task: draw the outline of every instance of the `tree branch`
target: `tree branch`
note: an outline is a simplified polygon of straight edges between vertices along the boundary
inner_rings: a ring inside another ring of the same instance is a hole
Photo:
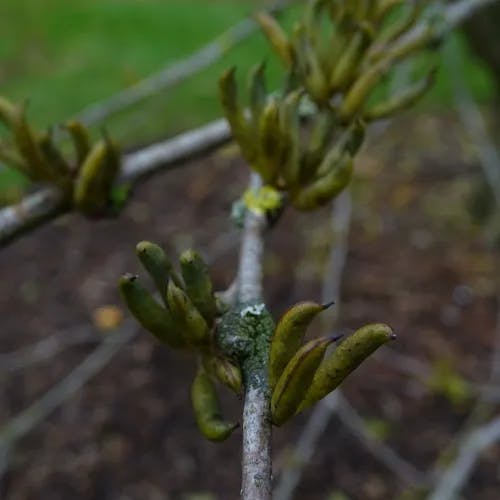
[[[259,383],[248,382],[261,374],[249,373],[253,369],[257,371],[258,367],[243,367],[245,381],[245,391],[243,415],[242,477],[242,484],[241,497],[245,500],[269,500],[271,496],[271,478],[272,472],[271,439],[270,396],[267,382],[267,374],[263,374]],[[238,273],[238,302],[242,303],[262,301],[262,272],[263,234],[266,224],[265,216],[247,209],[245,219],[240,254]],[[263,183],[257,174],[251,173],[250,189],[258,189]],[[254,338],[254,343],[259,340]],[[268,367],[266,362],[263,367]]]
[[[251,18],[247,18],[228,29],[206,45],[185,59],[166,68],[106,100],[90,105],[73,118],[88,125],[98,122],[146,98],[154,93],[176,85],[215,62],[231,49],[252,34],[258,27],[256,22]],[[215,149],[230,139],[230,132],[224,120],[218,120],[180,135],[172,139],[149,146],[124,158],[121,180],[132,182],[157,172],[163,167],[172,166],[172,163],[186,161]],[[0,249],[26,232],[70,210],[70,206],[64,199],[62,193],[53,188],[44,188],[33,194],[26,197],[18,203],[0,210]],[[280,13],[286,6],[289,0],[279,0],[269,8],[269,12]]]
[[[300,436],[288,465],[283,471],[274,495],[275,500],[290,500],[301,479],[304,467],[308,464],[313,455],[318,442],[325,431],[333,415],[337,414],[342,423],[366,446],[373,455],[401,478],[403,482],[411,484],[421,484],[427,480],[426,476],[398,455],[389,447],[372,437],[367,431],[362,419],[338,389],[316,405]],[[351,201],[348,191],[344,191],[335,202],[333,206],[332,220],[333,232],[332,245],[323,283],[322,298],[323,302],[328,302],[333,298],[336,302],[335,310],[336,315],[328,326],[330,331],[332,324],[337,321],[339,312],[340,290],[348,248],[348,238],[351,215]]]
[[[427,484],[429,480],[428,476],[417,469],[413,465],[402,458],[391,448],[381,441],[375,438],[368,432],[363,420],[357,412],[343,395],[339,394],[337,399],[336,408],[337,413],[341,421],[360,441],[369,452],[404,482],[413,485],[421,486]]]
[[[135,173],[128,179],[127,170],[137,171],[138,177],[142,177],[141,171],[148,174],[159,172],[163,166],[172,166],[178,162],[185,161],[204,154],[219,147],[230,139],[230,133],[225,120],[218,120],[203,127],[180,135],[172,139],[148,147],[130,156],[139,162],[136,169],[131,159],[129,164],[124,169],[124,180],[134,181]],[[24,233],[70,210],[69,204],[65,203],[61,194],[51,189],[44,189],[27,197],[16,205],[0,210],[0,248]],[[452,29],[464,21],[477,10],[496,0],[461,0],[443,9],[443,19],[438,27],[429,31],[429,24],[425,22],[418,25],[403,38],[400,42],[409,43],[424,37],[427,42],[442,37],[446,32]],[[205,139],[199,136],[204,133],[209,134]]]
[[[238,273],[238,294],[239,302],[246,302],[262,300],[262,268],[263,238],[262,234],[265,227],[265,217],[248,210],[244,222],[244,230],[241,245]],[[252,173],[249,188],[256,190],[260,188],[262,184],[260,177],[256,174]]]
[[[303,429],[288,461],[286,466],[283,470],[278,484],[274,493],[274,500],[289,500],[293,498],[294,493],[302,478],[304,469],[310,462],[314,454],[320,438],[324,434],[333,414],[336,412],[338,399],[338,391],[335,391],[326,398],[316,405],[312,413]]]
[[[429,474],[435,482],[434,488],[428,495],[429,500],[450,500],[458,497],[460,492],[466,484],[483,449],[500,439],[500,416],[484,425],[484,423],[493,412],[493,406],[487,391],[481,389],[476,403],[452,441],[444,450],[440,452],[433,468]],[[500,191],[499,174],[500,156],[495,146],[489,137],[486,125],[480,111],[462,82],[463,70],[460,66],[460,61],[457,53],[448,49],[445,59],[454,83],[453,90],[458,111],[466,131],[473,141],[485,177],[494,193],[497,209],[500,205]],[[498,365],[500,357],[500,296],[497,292],[497,321],[495,326],[494,343],[489,376],[489,384],[494,385],[498,376]],[[442,463],[451,464],[445,467]]]
[[[62,193],[54,188],[43,188],[38,191],[25,197],[19,202],[13,205],[0,209],[0,249],[18,237],[68,211],[71,207],[66,202]]]
[[[23,347],[15,351],[6,353],[0,353],[0,371],[11,372],[26,368],[27,366],[38,363],[53,357],[67,347],[84,343],[97,342],[100,337],[90,334],[88,327],[82,327],[72,331],[63,331],[52,335],[26,347]]]
[[[0,429],[0,478],[8,464],[8,455],[14,444],[29,432],[40,422],[74,394],[106,365],[120,349],[124,344],[131,340],[138,330],[133,324],[127,323],[120,331],[105,338],[101,344],[75,368],[71,371],[67,377],[53,387],[34,403],[11,420]]]
[[[336,409],[338,401],[337,397],[338,391],[335,391],[315,406],[304,428],[292,453],[292,457],[287,466],[282,472],[279,482],[274,493],[274,500],[290,500],[301,480],[304,468],[310,461],[320,438],[324,433]],[[327,303],[334,300],[335,306],[334,317],[328,320],[328,330],[332,329],[338,319],[340,300],[340,293],[343,271],[345,267],[348,248],[348,238],[351,219],[351,195],[347,189],[332,203],[332,233],[330,253],[325,268],[325,272],[322,287],[322,302]]]
[[[242,500],[267,500],[271,498],[271,481],[272,473],[271,440],[272,435],[270,419],[269,396],[261,388],[250,386],[245,393],[243,416],[243,438],[242,461]]]
[[[453,462],[439,477],[440,478],[435,488],[428,497],[429,500],[452,500],[458,498],[458,494],[467,482],[482,451],[500,440],[500,417],[497,417],[485,425],[474,430],[462,440],[456,459]]]
[[[0,477],[8,465],[8,458],[9,452],[16,442],[34,428],[56,408],[62,404],[75,393],[82,388],[85,383],[109,362],[122,346],[131,340],[139,331],[134,322],[126,321],[119,330],[108,334],[94,351],[62,381],[55,386],[29,407],[0,428]],[[41,362],[54,356],[67,346],[85,342],[94,342],[102,338],[102,335],[91,335],[89,327],[79,327],[74,330],[61,332],[53,335],[34,344],[9,353],[0,353],[0,370],[14,371],[33,363]],[[210,243],[210,253],[205,260],[209,264],[223,255],[234,246],[234,239],[223,234]]]
[[[173,87],[213,64],[221,58],[232,49],[247,38],[259,28],[257,24],[251,17],[242,20],[219,35],[211,41],[184,59],[169,65],[158,72],[140,81],[134,85],[104,100],[90,105],[77,114],[74,118],[88,125],[99,122],[136,104],[156,93]],[[288,2],[284,0],[279,0],[269,8],[270,12],[277,14],[285,8]]]
[[[475,149],[485,178],[489,185],[493,193],[498,210],[500,210],[500,153],[491,139],[487,129],[487,125],[480,109],[474,101],[463,80],[464,69],[463,66],[463,61],[457,51],[452,49],[448,43],[445,60],[448,70],[452,76],[452,88],[455,104],[461,121],[466,133],[470,138]]]
[[[124,156],[122,171],[118,182],[139,183],[148,177],[162,170],[168,170],[178,166],[182,163],[205,155],[229,141],[231,136],[226,120],[219,119],[193,130],[179,134],[175,137],[146,147],[138,151]],[[15,205],[6,207],[0,210],[0,249],[12,241],[29,231],[58,216],[71,210],[71,205],[66,202],[61,192],[53,188],[44,188],[24,198]]]
[[[443,37],[450,31],[464,22],[477,11],[499,0],[458,0],[450,4],[443,6],[436,13],[437,15],[430,21],[425,21],[421,22],[399,39],[398,47],[405,46],[413,46],[416,42],[420,46],[434,42],[440,42]],[[393,50],[397,51],[397,48]]]

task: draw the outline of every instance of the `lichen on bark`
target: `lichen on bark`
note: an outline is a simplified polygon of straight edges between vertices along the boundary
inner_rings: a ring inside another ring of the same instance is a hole
[[[256,301],[237,304],[223,316],[217,330],[217,338],[219,346],[226,355],[237,362],[241,366],[244,377],[244,382],[247,387],[265,387],[267,392],[268,379],[267,375],[270,343],[274,328],[274,320],[263,302]]]

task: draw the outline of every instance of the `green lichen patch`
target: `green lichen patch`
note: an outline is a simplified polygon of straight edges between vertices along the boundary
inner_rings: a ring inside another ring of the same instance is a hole
[[[246,386],[262,386],[267,387],[268,383],[267,370],[271,337],[274,330],[274,321],[263,302],[239,303],[223,316],[217,330],[217,337],[218,343],[225,355],[237,361],[241,366]]]

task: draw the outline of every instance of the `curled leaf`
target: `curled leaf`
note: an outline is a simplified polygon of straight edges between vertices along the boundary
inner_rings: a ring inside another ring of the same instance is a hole
[[[168,281],[171,278],[177,286],[181,286],[181,282],[174,270],[172,265],[162,248],[157,244],[147,241],[141,241],[136,246],[136,253],[141,263],[153,280],[157,289],[159,292],[162,299],[166,302],[167,295]]]
[[[403,89],[387,100],[371,108],[364,113],[363,118],[368,121],[373,121],[391,116],[415,104],[431,87],[435,80],[436,69],[432,69],[427,75],[427,76],[410,86]]]
[[[312,182],[293,196],[291,200],[293,206],[301,210],[312,210],[318,208],[337,196],[349,183],[352,177],[353,169],[353,162],[351,156],[346,152],[339,160],[337,157],[331,158],[329,154],[325,158],[320,168],[327,172],[324,176],[317,179]]]
[[[178,327],[182,329],[186,343],[194,347],[199,347],[208,344],[210,339],[210,332],[207,324],[205,320],[186,293],[186,292],[177,286],[170,280],[168,284],[167,297],[168,305],[173,319]]]
[[[129,310],[144,328],[150,331],[157,339],[173,348],[182,348],[186,345],[180,330],[176,325],[170,313],[156,301],[153,297],[139,282],[136,275],[126,274],[119,280],[119,286],[121,294]]]
[[[208,439],[212,441],[222,441],[228,438],[237,426],[239,425],[223,420],[220,413],[219,404],[214,384],[208,373],[202,368],[200,368],[194,379],[191,389],[191,399],[198,427],[202,434]]]
[[[207,266],[199,254],[193,250],[189,249],[182,253],[180,257],[181,272],[183,277],[186,292],[194,305],[202,315],[210,326],[214,321],[217,311],[212,283]]]
[[[299,405],[304,398],[307,392],[315,374],[324,356],[325,351],[330,344],[341,337],[332,337],[315,339],[309,342],[299,349],[287,364],[277,383],[272,395],[271,406],[272,420],[275,425],[280,426],[294,415]]]
[[[325,359],[316,372],[311,385],[305,397],[297,411],[299,412],[323,398],[338,387],[350,373],[356,369],[359,365],[377,349],[389,341],[396,338],[390,327],[384,324],[369,324],[359,329],[341,343],[330,356]]]
[[[324,305],[309,301],[305,301],[294,305],[286,311],[280,319],[276,327],[271,341],[269,365],[269,379],[271,388],[275,387],[284,369],[299,349],[302,343],[308,328],[315,317],[321,312],[332,305],[332,303]]]
[[[288,68],[293,64],[293,54],[291,45],[286,34],[277,21],[271,16],[265,12],[260,12],[255,15],[255,18],[267,38],[278,55],[283,61]]]

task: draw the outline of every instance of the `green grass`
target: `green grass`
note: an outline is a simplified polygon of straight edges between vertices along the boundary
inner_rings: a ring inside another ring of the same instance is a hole
[[[1,0],[0,11],[0,93],[13,100],[22,101],[29,99],[29,117],[40,127],[62,122],[91,103],[102,100],[166,66],[184,58],[254,10],[256,1],[159,0]],[[276,84],[279,72],[277,61],[273,61],[263,36],[258,33],[239,45],[219,63],[201,72],[176,88],[160,93],[106,121],[106,128],[127,148],[195,126],[220,115],[217,93],[217,80],[222,71],[232,65],[238,65],[241,80],[252,65],[266,58],[270,61],[268,69],[270,81]],[[4,169],[0,173],[0,189],[22,184],[22,177]]]
[[[106,98],[176,60],[180,60],[255,9],[256,1],[226,0],[0,0],[0,93],[14,100],[30,100],[30,117],[41,127],[63,121],[89,104]],[[252,65],[266,58],[272,83],[278,83],[280,70],[261,34],[257,33],[249,40],[239,45],[221,61],[178,87],[159,94],[107,121],[106,126],[121,143],[131,147],[197,125],[220,114],[217,92],[217,78],[224,69],[234,64],[238,66],[241,80]],[[468,53],[462,39],[457,41],[466,55],[468,81],[476,96],[486,99],[491,95],[491,82],[486,71]],[[450,104],[449,78],[442,70],[435,88],[425,101],[426,105],[439,106]],[[0,172],[0,185],[12,183],[16,176]]]
[[[473,54],[467,43],[466,37],[459,32],[454,32],[445,43],[451,44],[451,49],[459,52],[461,61],[463,61],[463,73],[464,83],[476,100],[483,102],[489,101],[493,97],[495,90],[494,80],[488,67]],[[452,78],[456,75],[449,75],[443,54],[437,58],[437,62],[439,69],[436,82],[432,90],[424,102],[433,106],[444,107],[450,107],[454,106],[453,88]]]
[[[30,116],[41,126],[64,120],[90,103],[101,100],[134,83],[169,63],[183,58],[249,13],[253,2],[186,0],[70,0],[3,0],[0,9],[0,74],[1,92],[14,100],[30,99]],[[261,34],[256,34],[252,39],[240,45],[222,62],[206,70],[178,88],[161,94],[111,120],[109,125],[113,133],[130,143],[140,143],[154,137],[199,123],[219,113],[216,81],[221,71],[229,65],[238,64],[243,74],[251,64],[261,60],[268,51]]]

